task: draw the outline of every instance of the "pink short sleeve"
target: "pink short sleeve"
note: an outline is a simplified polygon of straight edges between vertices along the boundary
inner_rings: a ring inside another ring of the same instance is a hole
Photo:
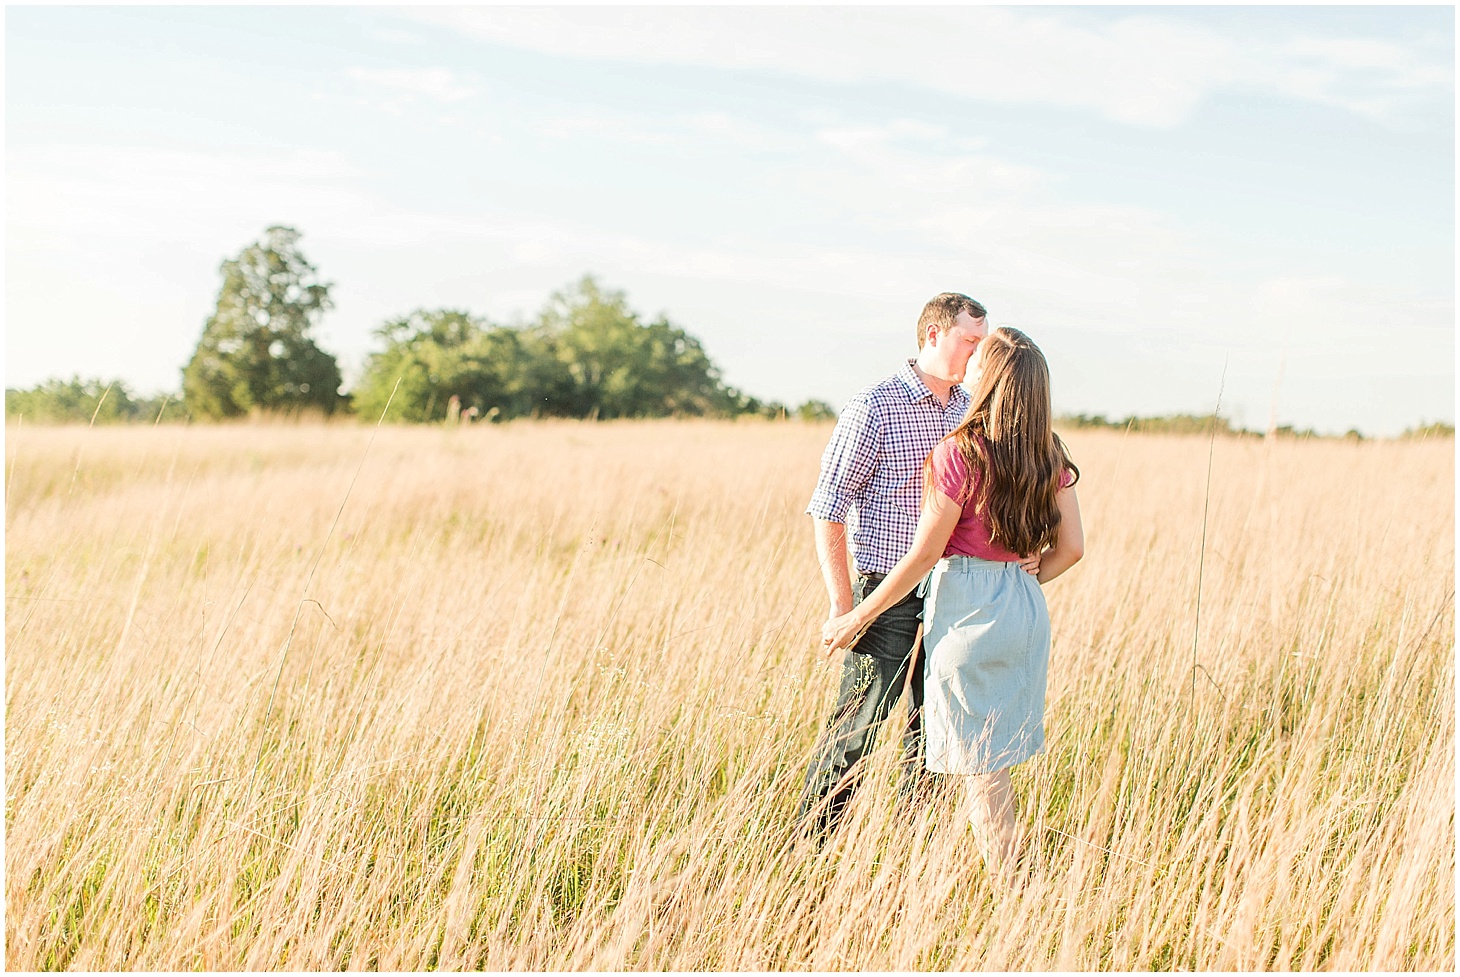
[[[1067,468],[1062,470],[1060,482],[1061,488],[1068,488],[1075,482],[1075,473],[1071,470]]]
[[[955,442],[950,439],[940,442],[934,449],[931,456],[932,476],[936,487],[940,492],[952,500],[961,504],[965,497],[969,474],[967,465]]]

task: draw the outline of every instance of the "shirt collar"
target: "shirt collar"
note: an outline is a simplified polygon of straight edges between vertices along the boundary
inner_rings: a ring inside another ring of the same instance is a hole
[[[914,360],[908,359],[896,375],[906,389],[910,403],[917,403],[924,399],[931,399],[935,405],[943,409],[959,407],[966,403],[969,395],[960,383],[952,387],[947,407],[938,404],[932,392],[919,376],[913,366]]]

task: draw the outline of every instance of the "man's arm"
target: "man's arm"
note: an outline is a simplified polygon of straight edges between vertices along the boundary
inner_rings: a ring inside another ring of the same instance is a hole
[[[846,543],[846,528],[844,523],[815,518],[813,522],[817,555],[825,584],[830,604],[828,619],[838,617],[849,612],[852,608],[853,597],[851,588]]]
[[[880,423],[866,400],[858,397],[848,403],[841,414],[822,458],[817,485],[806,511],[813,519],[817,554],[828,596],[830,611],[828,619],[844,614],[852,608],[852,594],[847,556],[846,516],[870,478],[877,464],[880,445]]]

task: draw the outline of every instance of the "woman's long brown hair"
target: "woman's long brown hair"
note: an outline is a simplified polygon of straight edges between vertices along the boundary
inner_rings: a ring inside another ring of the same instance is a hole
[[[1067,468],[1077,481],[1079,473],[1061,439],[1053,431],[1049,371],[1043,354],[1024,332],[1003,326],[991,332],[981,343],[981,372],[966,419],[948,436],[962,455],[971,478],[959,503],[967,505],[971,495],[976,512],[991,529],[992,541],[1023,557],[1055,544],[1061,519],[1055,499]],[[924,466],[925,493],[934,489],[930,455]]]

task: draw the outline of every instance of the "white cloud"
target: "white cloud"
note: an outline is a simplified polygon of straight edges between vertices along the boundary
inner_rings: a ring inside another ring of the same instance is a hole
[[[772,71],[833,82],[897,82],[971,99],[1091,110],[1109,120],[1145,126],[1172,126],[1185,119],[1202,98],[1224,89],[1263,92],[1339,105],[1364,114],[1386,116],[1402,105],[1405,97],[1446,94],[1454,82],[1445,52],[1410,50],[1393,43],[1363,38],[1293,35],[1275,42],[1232,34],[1144,10],[1099,20],[1086,11],[981,7],[888,8],[882,7],[741,8],[731,7],[456,7],[407,9],[402,14],[493,42],[569,57]],[[1377,100],[1347,90],[1359,76],[1393,95]]]
[[[633,143],[667,145],[676,141],[676,134],[665,126],[647,123],[642,120],[617,115],[599,114],[600,115],[547,118],[539,120],[534,127],[539,134],[553,139],[568,140],[585,136],[605,138],[621,143]]]
[[[1412,295],[1335,276],[1273,278],[1261,283],[1254,296],[1253,313],[1242,336],[1248,346],[1267,345],[1296,350],[1315,363],[1323,363],[1335,378],[1351,375],[1353,363],[1362,362],[1365,374],[1389,376],[1426,376],[1434,373],[1437,365],[1453,363],[1455,349],[1453,306],[1445,302],[1416,300]]]
[[[353,67],[346,70],[346,75],[354,81],[411,96],[422,96],[446,103],[458,102],[470,98],[479,93],[479,89],[467,79],[460,78],[457,73],[445,68],[407,69],[372,69]]]
[[[1449,64],[1387,41],[1359,38],[1299,37],[1275,46],[1271,56],[1260,61],[1253,59],[1254,78],[1288,94],[1324,104],[1335,105],[1380,121],[1395,113],[1416,96],[1447,91],[1453,87],[1453,70]]]
[[[598,138],[621,144],[641,144],[683,148],[708,141],[739,150],[791,150],[803,142],[797,135],[717,111],[711,111],[651,118],[636,114],[601,112],[595,114],[540,118],[533,121],[533,130],[540,135],[559,140]]]
[[[947,140],[949,133],[947,127],[910,119],[898,119],[884,125],[820,128],[815,135],[822,142],[848,152],[879,149],[895,142],[917,141],[927,143]]]
[[[415,9],[410,15],[491,41],[574,57],[773,70],[838,82],[898,80],[953,94],[1001,101],[1039,102],[1089,107],[1122,121],[1168,124],[1182,117],[1200,92],[1197,83],[1225,53],[1198,31],[1141,19],[1122,20],[1110,33],[1075,26],[1053,16],[994,9],[925,8],[914,12],[881,8],[456,8]],[[1154,61],[1160,62],[1165,76],[1153,87],[1143,70]],[[1127,48],[1133,43],[1149,53],[1133,61]]]
[[[1395,44],[1369,39],[1325,39],[1304,37],[1297,39],[1286,45],[1286,50],[1292,55],[1328,63],[1336,68],[1385,68],[1405,72],[1410,68],[1406,52]]]
[[[987,151],[963,149],[954,138],[933,139],[932,131],[917,131],[927,139],[909,140],[910,126],[896,123],[888,126],[820,130],[815,137],[840,152],[831,162],[800,170],[798,192],[831,204],[842,202],[859,222],[918,242],[917,247],[977,288],[991,282],[1012,293],[1056,290],[1073,297],[1086,314],[1118,332],[1134,306],[1159,300],[1168,309],[1179,307],[1179,290],[1204,274],[1201,254],[1162,214],[1149,209],[1065,200],[1058,193],[1058,181],[1048,172],[1007,161]]]
[[[343,187],[361,173],[339,153],[314,150],[221,154],[150,148],[92,145],[12,150],[7,161],[7,186],[11,193],[6,217],[7,233],[40,233],[81,242],[135,235],[153,221],[168,233],[189,233],[217,228],[246,213],[258,227],[289,213],[302,198],[327,199],[348,196]]]
[[[682,121],[691,132],[699,136],[713,139],[719,142],[750,150],[763,150],[773,148],[786,142],[779,134],[743,119],[736,118],[722,112],[706,112],[684,117]]]
[[[417,33],[398,29],[378,27],[367,28],[367,34],[374,39],[394,44],[417,45],[425,43],[425,39]]]
[[[1352,427],[1371,434],[1392,435],[1424,418],[1453,419],[1455,343],[1453,303],[1335,276],[1273,278],[1263,282],[1250,295],[1250,315],[1235,317],[1227,342],[1249,361],[1261,357],[1271,364],[1271,398],[1264,404],[1259,385],[1253,383],[1248,400],[1248,422],[1265,424],[1274,413],[1279,421],[1336,432]]]

